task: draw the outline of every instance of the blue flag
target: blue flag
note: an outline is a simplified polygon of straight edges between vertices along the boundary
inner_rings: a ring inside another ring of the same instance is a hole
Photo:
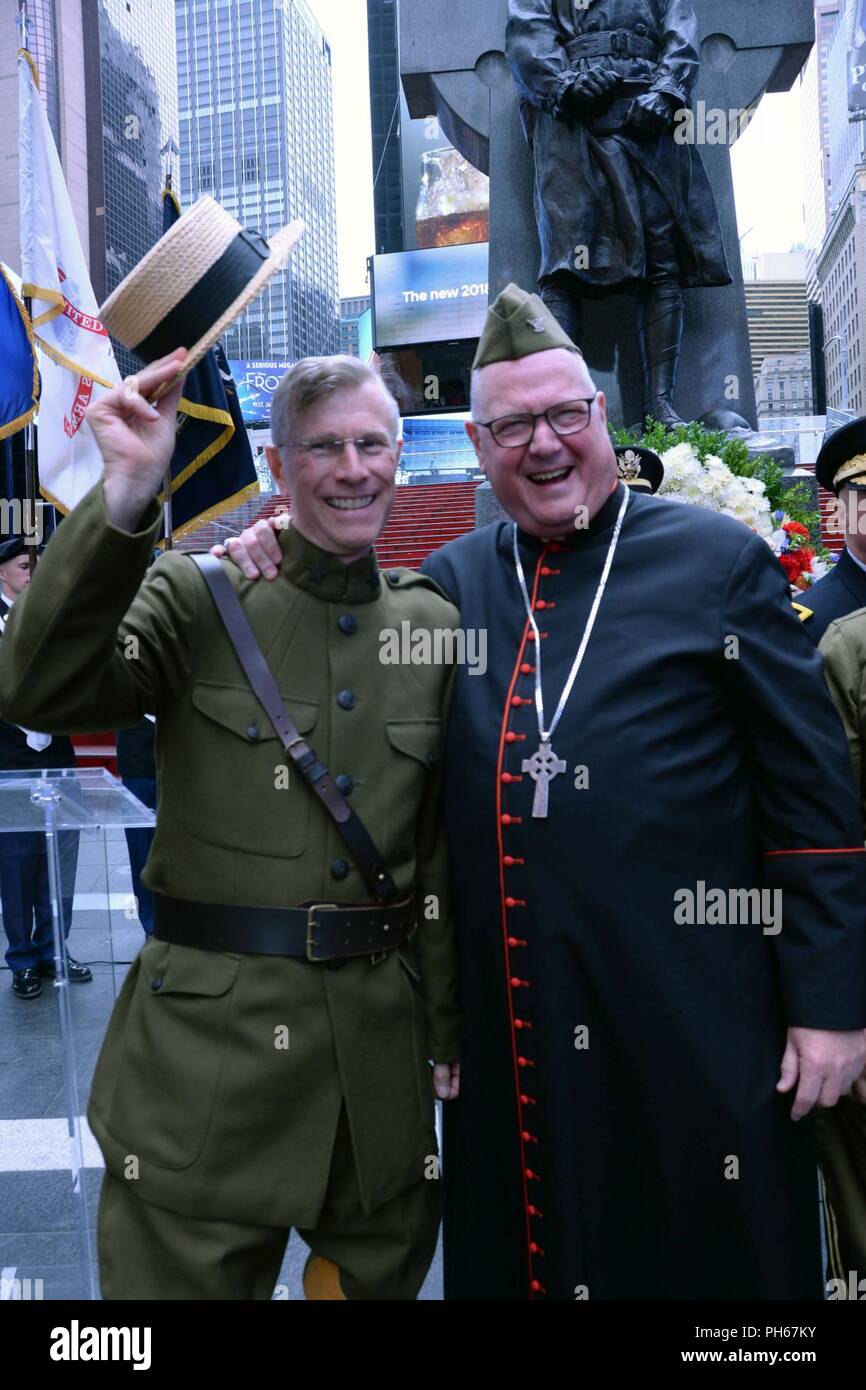
[[[22,429],[32,420],[37,408],[39,393],[39,376],[29,319],[12,283],[0,265],[0,342],[3,346],[3,367],[0,373],[0,439],[4,439]]]
[[[221,347],[217,344],[187,376],[178,409],[178,436],[171,464],[172,488],[172,530],[175,538],[195,529],[259,492],[259,484],[233,378]],[[163,192],[163,231],[167,230],[180,216],[181,209],[175,194],[167,187]]]

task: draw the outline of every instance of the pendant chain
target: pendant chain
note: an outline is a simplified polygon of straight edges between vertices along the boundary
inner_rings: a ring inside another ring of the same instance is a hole
[[[544,707],[542,691],[542,672],[541,637],[533,613],[523,567],[519,553],[516,522],[513,528],[513,548],[516,571],[528,619],[535,637],[535,700],[540,742],[549,745],[568,700],[590,639],[612,565],[619,537],[630,496],[629,490],[626,486],[601,577],[579,647],[563,690],[549,730],[544,729]]]

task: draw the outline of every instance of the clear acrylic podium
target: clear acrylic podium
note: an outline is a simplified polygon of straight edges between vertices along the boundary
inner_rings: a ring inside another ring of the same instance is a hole
[[[93,1068],[113,1003],[129,964],[145,941],[131,885],[124,829],[154,827],[155,815],[103,768],[48,770],[41,773],[0,772],[0,833],[4,858],[26,846],[32,865],[40,855],[38,873],[48,881],[55,978],[44,978],[42,996],[22,1001],[11,994],[11,970],[3,970],[0,1003],[0,1259],[3,1298],[99,1298],[95,1238],[96,1209],[102,1174],[101,1156],[84,1118]],[[92,967],[92,983],[70,982],[66,968],[69,955]]]

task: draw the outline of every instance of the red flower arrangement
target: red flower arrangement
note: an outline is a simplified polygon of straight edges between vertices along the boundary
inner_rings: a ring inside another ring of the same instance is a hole
[[[804,576],[811,572],[812,563],[815,558],[815,551],[805,546],[796,550],[790,550],[778,557],[790,584],[803,589],[810,587]]]

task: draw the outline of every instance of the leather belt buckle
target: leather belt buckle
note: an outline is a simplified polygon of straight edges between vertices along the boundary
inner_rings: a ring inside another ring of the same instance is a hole
[[[612,55],[618,58],[628,56],[628,36],[620,31],[613,31],[610,35],[610,39]]]
[[[318,924],[316,914],[324,909],[334,911],[338,909],[338,904],[322,902],[309,905],[307,909],[307,922],[306,955],[307,959],[312,962],[320,962],[334,958],[326,952],[318,955],[316,949],[318,944],[315,937],[315,931]]]

